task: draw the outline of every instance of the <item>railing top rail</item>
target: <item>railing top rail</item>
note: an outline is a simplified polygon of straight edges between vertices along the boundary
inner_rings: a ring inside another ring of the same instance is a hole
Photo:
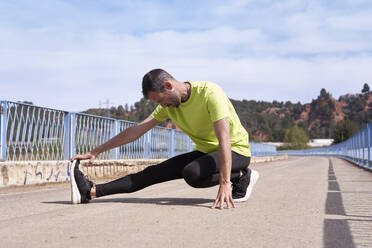
[[[28,106],[32,107],[37,108],[47,109],[48,110],[61,112],[68,113],[68,111],[61,110],[47,107],[39,106],[25,103],[17,102],[10,101],[4,100],[0,100],[1,103],[10,103],[20,105]]]
[[[101,116],[84,113],[78,112],[69,112],[71,113],[75,113],[77,115],[81,115],[89,117],[98,118],[109,120],[115,121],[118,120],[113,118]],[[125,120],[119,120],[122,121],[127,121]]]
[[[169,130],[169,128],[164,127],[160,126],[156,126],[156,128],[167,130]],[[136,124],[138,124],[137,122]],[[175,131],[177,131],[176,129]],[[135,122],[134,121],[134,123],[135,123]]]

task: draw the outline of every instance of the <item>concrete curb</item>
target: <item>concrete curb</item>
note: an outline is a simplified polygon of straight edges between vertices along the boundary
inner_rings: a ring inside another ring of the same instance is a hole
[[[8,162],[0,162],[0,187],[13,186],[18,186],[38,184],[60,182],[69,181],[70,177],[69,171],[70,161],[10,161]],[[151,165],[160,163],[166,159],[153,159],[147,160],[141,159],[139,160],[115,160],[95,161],[94,165],[89,165],[87,161],[82,161],[81,166],[82,171],[91,179],[109,178],[120,177],[140,171]],[[252,157],[251,163],[259,163],[287,159],[289,156],[284,155],[282,156],[258,157]]]
[[[288,159],[288,155],[276,155],[278,156],[274,156],[258,157],[252,157],[251,159],[251,163],[257,163],[270,162],[275,161]]]

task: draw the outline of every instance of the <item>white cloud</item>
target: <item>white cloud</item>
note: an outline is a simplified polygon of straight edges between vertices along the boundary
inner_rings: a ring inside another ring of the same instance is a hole
[[[326,24],[332,29],[339,30],[337,31],[350,33],[361,32],[366,32],[370,34],[372,33],[371,27],[372,21],[372,16],[370,12],[371,11],[362,11],[360,12],[354,13],[350,15],[338,16],[333,16],[326,19]]]

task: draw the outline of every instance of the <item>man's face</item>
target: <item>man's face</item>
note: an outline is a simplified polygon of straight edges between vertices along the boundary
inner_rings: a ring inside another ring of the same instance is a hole
[[[160,104],[163,108],[170,107],[177,107],[180,105],[181,101],[177,94],[173,91],[165,89],[164,92],[154,92],[150,91],[148,94],[148,96],[149,100],[155,103]]]

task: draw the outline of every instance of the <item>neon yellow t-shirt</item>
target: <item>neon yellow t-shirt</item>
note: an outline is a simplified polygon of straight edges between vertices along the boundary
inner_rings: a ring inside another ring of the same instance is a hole
[[[191,94],[188,100],[182,103],[177,107],[168,107],[164,108],[159,104],[151,115],[155,119],[161,122],[169,118],[185,133],[187,134],[196,145],[195,149],[204,153],[210,153],[218,150],[219,144],[218,140],[215,134],[213,123],[221,119],[226,117],[229,123],[231,144],[231,149],[240,154],[249,157],[251,156],[248,133],[242,125],[229,99],[219,86],[210,82],[186,82],[191,84]]]

